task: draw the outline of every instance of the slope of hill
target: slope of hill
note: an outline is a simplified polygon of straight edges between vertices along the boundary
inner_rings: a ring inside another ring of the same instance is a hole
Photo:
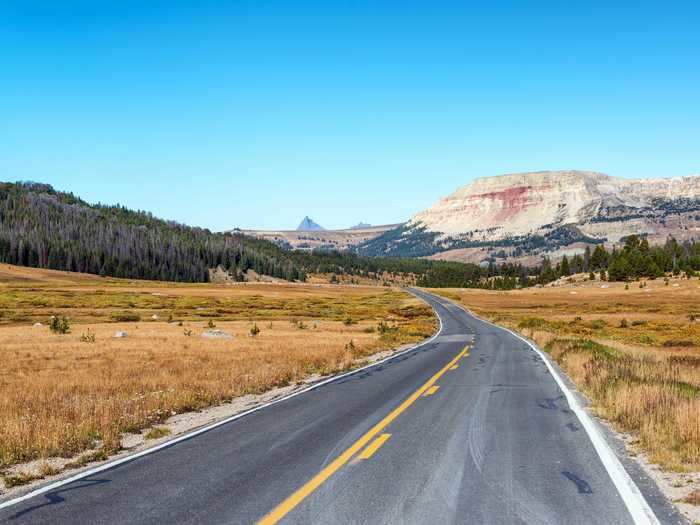
[[[209,231],[155,218],[150,213],[129,210],[121,206],[91,205],[71,194],[55,191],[50,185],[31,183],[0,183],[0,261],[19,265],[121,277],[188,282],[208,281],[209,269],[221,266],[239,277],[250,268],[258,273],[291,280],[304,278],[304,270],[292,261],[283,250],[271,243],[237,234],[216,234]]]
[[[506,175],[495,177],[479,178],[439,201],[430,208],[417,214],[407,223],[359,246],[358,253],[369,255],[429,256],[477,262],[481,260],[582,252],[585,245],[618,243],[628,235],[635,234],[647,237],[651,243],[661,243],[670,235],[682,240],[700,235],[700,175],[667,179],[627,180],[593,172],[577,171],[550,171]]]

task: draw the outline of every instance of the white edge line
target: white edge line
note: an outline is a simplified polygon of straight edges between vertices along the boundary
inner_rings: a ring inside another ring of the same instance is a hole
[[[606,440],[590,416],[582,407],[576,398],[564,382],[559,374],[553,366],[548,356],[531,341],[517,333],[478,316],[459,303],[444,299],[457,306],[475,318],[490,325],[507,332],[524,342],[541,357],[558,386],[565,396],[569,406],[576,415],[587,434],[611,479],[636,525],[660,525],[659,521],[640,490]]]
[[[298,391],[203,427],[192,432],[175,438],[153,447],[103,464],[81,472],[69,477],[38,488],[21,496],[0,503],[0,509],[4,509],[88,477],[169,447],[202,434],[263,409],[326,385],[405,355],[433,342],[442,333],[443,327],[442,319],[435,308],[430,305],[434,312],[439,324],[438,330],[431,337],[416,345],[365,366],[329,378]],[[424,299],[419,297],[423,301],[427,303]]]

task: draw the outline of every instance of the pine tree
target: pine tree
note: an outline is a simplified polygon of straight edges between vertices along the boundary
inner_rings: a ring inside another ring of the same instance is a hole
[[[560,275],[565,276],[570,276],[571,274],[568,258],[566,255],[564,255],[561,262]]]

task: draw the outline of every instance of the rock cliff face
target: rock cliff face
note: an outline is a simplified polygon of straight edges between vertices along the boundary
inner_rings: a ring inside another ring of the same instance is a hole
[[[644,234],[653,242],[662,242],[669,234],[681,239],[700,235],[700,175],[665,179],[622,179],[600,173],[581,171],[546,171],[479,178],[416,215],[398,232],[372,240],[359,251],[376,255],[430,255],[455,259],[474,260],[470,251],[477,248],[483,258],[488,258],[492,248],[516,256],[541,254],[562,249],[577,244],[603,242],[613,245],[629,234]],[[456,257],[454,250],[461,250],[461,256]]]
[[[574,224],[596,236],[601,233],[600,228],[588,225],[602,221],[624,222],[625,217],[632,218],[642,215],[652,218],[661,218],[667,214],[663,205],[683,200],[694,200],[697,206],[700,196],[700,176],[665,179],[631,180],[616,178],[600,173],[577,171],[550,171],[507,175],[477,179],[412,218],[409,224],[425,226],[427,230],[447,235],[470,235],[473,239],[494,241],[510,237],[545,233],[559,226]],[[621,228],[606,228],[608,235],[617,238],[628,233],[623,224]]]

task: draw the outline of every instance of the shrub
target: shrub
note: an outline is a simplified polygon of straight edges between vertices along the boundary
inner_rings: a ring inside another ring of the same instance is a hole
[[[691,347],[695,346],[694,342],[690,340],[676,339],[671,339],[664,342],[661,346],[668,347]]]
[[[64,316],[59,317],[57,316],[52,316],[50,320],[49,327],[52,332],[60,334],[66,334],[70,332],[70,327],[68,319]]]
[[[398,331],[398,326],[392,326],[386,323],[383,320],[378,323],[377,329],[380,334],[385,334]]]
[[[112,320],[119,322],[137,322],[141,320],[140,315],[136,313],[126,312],[116,312],[111,315]]]
[[[151,440],[152,439],[157,439],[165,437],[170,435],[171,433],[170,429],[163,427],[154,427],[148,431],[145,435],[145,439]]]
[[[214,322],[210,319],[209,318],[207,325],[208,328],[211,329],[215,328],[216,326]]]
[[[183,331],[184,335],[188,337],[192,336],[192,330],[188,329],[184,329]]]
[[[518,327],[521,328],[525,328],[534,329],[543,328],[547,326],[547,320],[537,317],[525,317],[519,322]]]
[[[11,488],[27,484],[31,482],[41,478],[41,476],[24,473],[20,473],[15,475],[7,475],[3,476],[3,480],[6,488]]]
[[[96,339],[95,333],[93,332],[88,328],[86,333],[81,334],[80,339],[81,342],[90,343],[94,343]]]
[[[681,500],[684,502],[693,505],[697,506],[700,505],[700,490],[694,490],[694,491],[690,493]]]
[[[252,337],[256,337],[260,332],[260,330],[257,324],[253,324],[253,325],[250,329],[250,334]]]
[[[347,317],[343,320],[343,324],[346,326],[350,326],[357,323],[354,321],[351,317]]]

